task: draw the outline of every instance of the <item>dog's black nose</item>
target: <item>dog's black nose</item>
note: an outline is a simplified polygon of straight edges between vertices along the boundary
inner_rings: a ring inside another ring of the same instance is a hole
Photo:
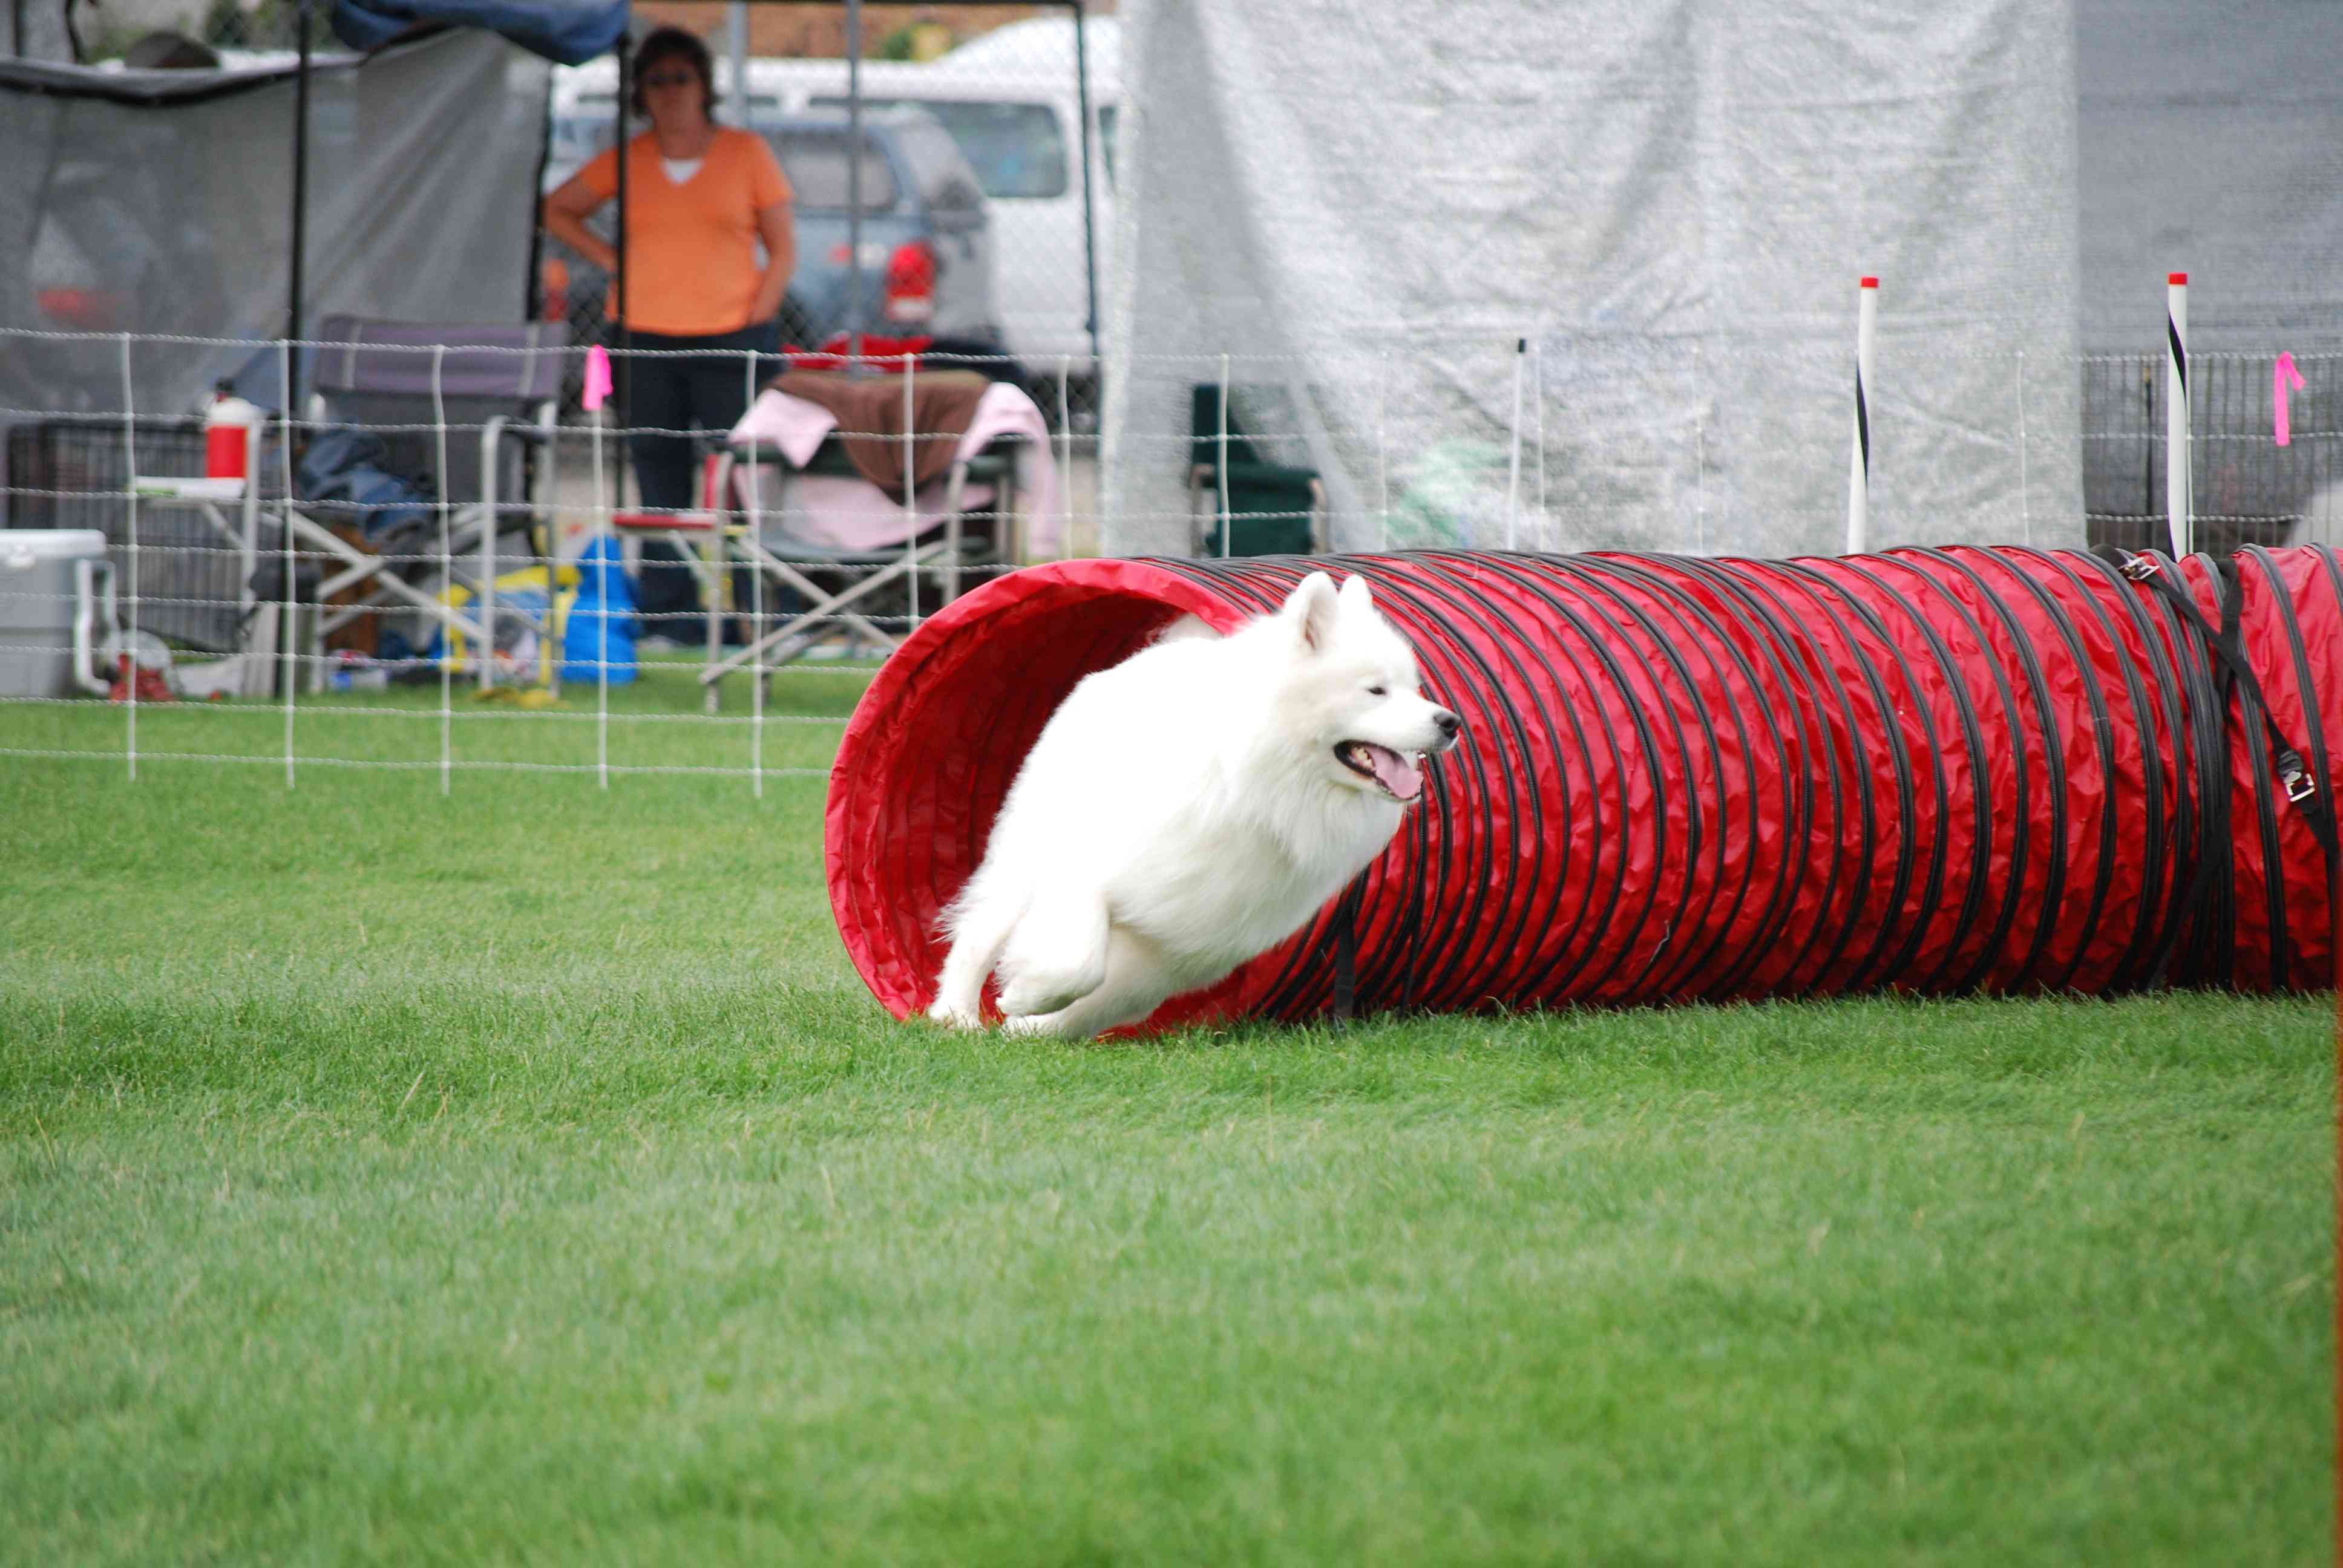
[[[1457,736],[1461,729],[1461,721],[1455,714],[1443,709],[1435,711],[1433,721],[1445,739],[1453,741]]]

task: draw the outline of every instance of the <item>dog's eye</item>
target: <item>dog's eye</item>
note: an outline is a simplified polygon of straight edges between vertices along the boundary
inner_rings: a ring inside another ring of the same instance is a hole
[[[1370,695],[1380,697],[1388,695],[1388,689],[1386,686],[1381,683],[1370,686],[1367,689]]]

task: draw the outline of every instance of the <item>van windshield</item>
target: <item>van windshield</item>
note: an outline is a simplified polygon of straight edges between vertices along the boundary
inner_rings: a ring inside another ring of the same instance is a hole
[[[973,169],[985,196],[995,198],[1047,198],[1063,196],[1070,187],[1065,141],[1056,112],[1047,104],[865,96],[866,112],[905,106],[921,108],[935,117],[950,135]],[[847,107],[848,99],[840,94],[810,98],[812,106],[835,109]]]

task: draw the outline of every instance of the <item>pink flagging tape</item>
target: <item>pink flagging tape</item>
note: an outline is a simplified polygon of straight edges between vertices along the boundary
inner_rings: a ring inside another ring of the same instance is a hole
[[[2284,447],[2290,445],[2289,390],[2302,390],[2306,384],[2290,352],[2282,352],[2278,356],[2274,368],[2273,403],[2276,446]]]
[[[611,395],[614,386],[609,358],[606,347],[598,344],[590,348],[588,355],[581,402],[584,408],[589,411],[598,410]]]

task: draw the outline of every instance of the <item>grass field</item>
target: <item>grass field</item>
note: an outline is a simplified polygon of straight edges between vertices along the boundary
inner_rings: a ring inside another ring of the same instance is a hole
[[[1342,1031],[1250,1028],[1112,1047],[1009,1045],[893,1024],[870,1000],[838,948],[820,878],[819,777],[618,776],[456,769],[442,797],[436,689],[298,717],[303,755],[420,763],[397,771],[170,762],[156,749],[279,756],[282,710],[141,713],[141,766],[15,754],[0,772],[0,1560],[29,1563],[2314,1563],[2329,1556],[2333,1442],[2332,999],[1841,1004],[1380,1022]],[[751,732],[678,721],[692,697],[673,680],[619,695],[611,755],[621,766],[746,768]],[[592,761],[595,724],[544,716],[451,720],[458,760]],[[119,751],[120,710],[0,709],[0,746]],[[821,767],[837,726],[785,722],[762,735],[765,767]],[[795,714],[844,713],[857,678],[809,671],[775,694]]]

